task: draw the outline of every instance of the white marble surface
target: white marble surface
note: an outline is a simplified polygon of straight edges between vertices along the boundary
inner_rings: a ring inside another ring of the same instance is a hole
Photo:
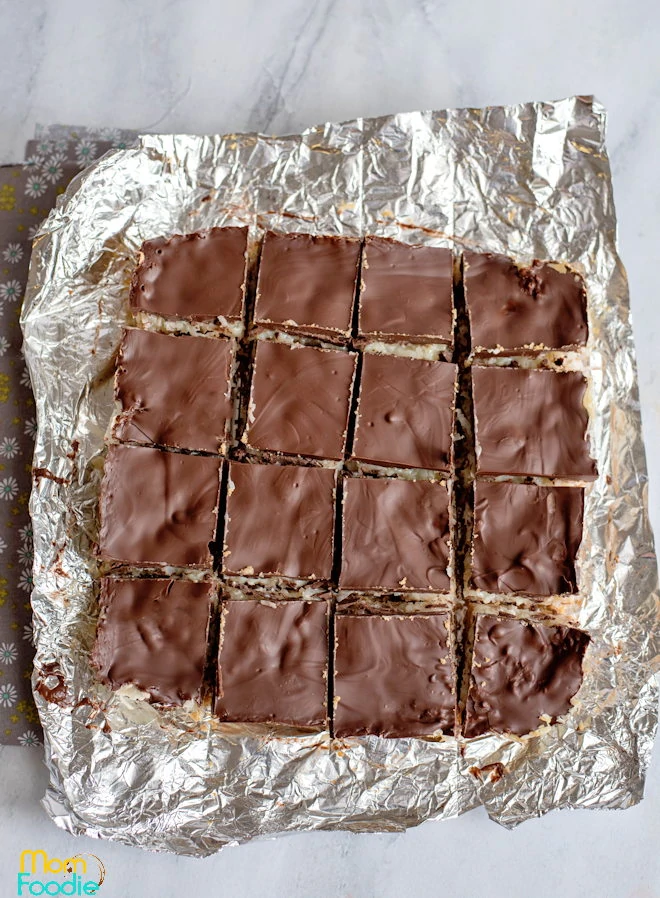
[[[439,2],[432,0],[33,0],[0,0],[0,162],[17,161],[37,121],[195,132],[258,129],[274,133],[290,132],[320,121],[423,108],[495,104],[594,92],[610,111],[609,146],[613,163],[622,255],[630,276],[646,440],[650,450],[650,506],[656,531],[660,531],[660,400],[655,392],[660,372],[660,298],[654,273],[660,240],[660,179],[657,156],[660,133],[660,8],[654,0],[555,0],[551,3],[522,0]],[[507,833],[476,812],[454,822],[425,825],[404,835],[311,834],[242,846],[205,861],[149,856],[115,845],[74,839],[54,829],[37,804],[46,782],[38,754],[29,749],[0,748],[0,880],[3,895],[14,895],[18,850],[33,846],[63,857],[82,850],[100,853],[108,868],[105,896],[177,896],[183,893],[300,898],[388,898],[412,893],[494,897],[597,896],[601,898],[660,898],[660,763],[656,753],[643,805],[626,812],[560,812]]]

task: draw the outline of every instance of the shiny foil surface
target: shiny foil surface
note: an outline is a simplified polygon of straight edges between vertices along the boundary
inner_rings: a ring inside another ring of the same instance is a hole
[[[657,719],[658,620],[657,566],[647,512],[647,477],[626,277],[615,244],[616,226],[602,106],[585,96],[552,103],[403,114],[314,127],[297,136],[143,136],[135,147],[109,153],[75,180],[43,226],[35,246],[21,324],[39,419],[31,509],[34,524],[35,560],[33,603],[37,652],[33,685],[45,733],[50,783],[43,805],[61,828],[153,849],[202,856],[253,837],[306,829],[400,830],[428,819],[453,817],[482,803],[492,819],[508,827],[559,807],[624,808],[640,801]],[[577,703],[565,721],[531,738],[483,737],[472,741],[362,738],[332,744],[327,733],[294,737],[217,722],[206,708],[158,709],[124,691],[115,694],[95,680],[89,660],[98,612],[92,553],[105,436],[113,411],[112,381],[121,328],[126,319],[130,276],[141,241],[163,234],[244,223],[256,234],[264,228],[357,236],[375,234],[434,245],[505,253],[526,262],[543,257],[568,262],[584,273],[589,294],[591,395],[590,437],[600,476],[586,492],[585,533],[580,556],[582,605],[570,611],[592,637]]]

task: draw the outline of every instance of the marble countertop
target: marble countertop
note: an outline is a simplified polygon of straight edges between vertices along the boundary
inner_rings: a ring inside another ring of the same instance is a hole
[[[201,133],[248,129],[285,134],[319,122],[416,109],[499,104],[593,92],[609,108],[609,143],[619,220],[620,250],[630,278],[645,434],[649,453],[651,518],[660,533],[660,395],[655,393],[660,375],[660,302],[653,267],[660,243],[660,171],[656,160],[660,133],[660,8],[650,0],[590,0],[532,4],[519,1],[450,3],[439,0],[319,0],[315,3],[293,0],[228,2],[224,0],[106,0],[102,4],[79,0],[0,0],[0,163],[21,160],[24,143],[39,122]],[[656,751],[643,804],[626,812],[557,812],[509,833],[489,822],[481,811],[444,823],[429,823],[402,835],[303,834],[244,846],[203,861],[142,854],[119,845],[74,838],[55,829],[38,805],[47,779],[37,750],[0,746],[0,804],[5,808],[0,833],[0,882],[6,895],[15,894],[18,853],[26,847],[41,847],[57,857],[88,851],[100,854],[109,872],[103,896],[177,896],[183,891],[232,895],[298,898],[394,898],[406,893],[464,896],[598,896],[602,898],[660,898],[660,760]]]

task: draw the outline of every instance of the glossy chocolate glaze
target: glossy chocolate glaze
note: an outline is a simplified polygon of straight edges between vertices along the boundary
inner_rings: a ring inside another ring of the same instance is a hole
[[[474,541],[472,559],[472,587],[492,593],[512,593],[531,596],[547,596],[577,592],[575,561],[582,537],[584,489],[568,487],[543,487],[523,484],[476,482],[475,489]]]
[[[387,615],[337,616],[335,620],[335,644],[334,693],[335,697],[334,734],[338,738],[368,734],[393,737],[427,736],[453,733],[456,701],[453,663],[449,642],[449,619],[447,614],[397,616]]]
[[[224,559],[224,571],[231,574],[262,575],[279,575],[290,578],[327,579],[331,575],[333,544],[335,473],[329,468],[231,463],[227,507]]]
[[[588,413],[583,403],[587,380],[578,372],[557,373],[553,371],[492,367],[474,367],[472,372],[478,472],[482,474],[532,475],[565,478],[595,479],[596,465],[590,455],[587,435]]]
[[[453,415],[455,394],[456,366],[451,364],[367,353],[363,358],[357,425],[353,451],[353,456],[359,460],[387,465],[423,468],[448,471],[451,459]]]
[[[546,626],[515,619],[482,615],[477,618],[472,667],[466,713],[465,736],[471,738],[487,732],[512,733],[521,736],[534,730],[545,723],[553,723],[570,710],[572,698],[579,689],[583,679],[582,662],[590,637],[584,631],[564,626]]]
[[[264,241],[258,279],[255,319],[257,323],[275,324],[305,333],[328,332],[348,337],[350,333],[360,251],[360,241],[341,237],[298,234],[279,234],[268,231]]]
[[[110,446],[105,462],[103,483],[101,488],[99,553],[101,558],[137,564],[156,564],[207,566],[213,563],[209,545],[215,538],[221,460],[210,456],[195,456],[137,447]]]
[[[230,227],[202,230],[191,234],[157,238],[143,243],[141,250],[144,257],[136,269],[131,283],[130,302],[133,308],[174,318],[198,320],[210,320],[221,316],[233,321],[242,317],[246,276],[248,227]]]
[[[197,583],[187,580],[149,579],[123,580],[104,578],[101,582],[100,604],[101,613],[92,660],[103,681],[115,689],[123,685],[132,684],[149,693],[152,700],[170,704],[179,704],[186,700],[199,698],[206,656],[207,637],[213,589],[208,583]]]
[[[247,429],[247,443],[254,448],[291,454],[339,460],[343,458],[352,389],[357,359],[353,353],[271,342],[258,341],[253,373],[250,409],[250,422]]]
[[[448,492],[444,483],[366,478],[347,478],[344,482],[343,515],[343,555],[339,584],[342,589],[432,590],[445,591],[449,589],[447,569],[449,554]]]
[[[215,711],[220,720],[242,722],[270,722],[302,727],[323,728],[327,726],[328,616],[328,604],[323,601],[282,601],[270,604],[249,600],[223,602]]]
[[[405,244],[379,237],[366,237],[362,269],[362,287],[360,296],[359,327],[360,334],[386,339],[399,336],[411,339],[419,338],[453,344],[453,262],[451,249]]]
[[[466,302],[470,319],[473,351],[490,350],[500,347],[511,350],[532,346],[542,349],[574,348],[586,345],[588,334],[586,289],[581,276],[569,270],[561,270],[561,266],[535,261],[531,266],[518,268],[510,258],[500,255],[466,252],[464,278]]]
[[[120,350],[115,395],[122,408],[114,429],[115,436],[120,440],[194,450],[218,452],[227,436],[232,415],[232,403],[230,391],[230,374],[233,348],[228,340],[186,336],[173,336],[141,330],[125,330]]]

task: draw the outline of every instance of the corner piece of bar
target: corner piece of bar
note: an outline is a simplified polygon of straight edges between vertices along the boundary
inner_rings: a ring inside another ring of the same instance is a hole
[[[243,599],[222,602],[215,713],[222,721],[282,724],[301,728],[322,729],[327,727],[327,685],[329,654],[328,631],[329,606],[326,601],[296,601],[264,602]]]
[[[220,484],[221,461],[217,457],[188,455],[149,448],[113,445],[109,447],[105,462],[100,501],[99,555],[102,559],[135,564],[210,567],[213,561],[210,546],[215,538]]]
[[[325,580],[330,577],[332,568],[335,490],[336,480],[335,471],[327,468],[231,462],[229,473],[223,568],[226,575],[280,577],[291,579]]]
[[[545,725],[552,724],[569,712],[574,697],[580,688],[583,677],[583,659],[591,637],[584,631],[566,626],[543,625],[515,618],[481,615],[477,617],[464,732],[465,738],[473,738],[490,732],[523,736]]]
[[[576,559],[582,538],[584,491],[581,487],[543,487],[532,484],[476,481],[475,485],[474,530],[471,558],[471,588],[488,593],[545,597],[577,592]]]
[[[341,615],[335,617],[334,702],[334,735],[339,738],[367,735],[402,738],[411,737],[435,737],[454,733],[456,700],[455,667],[450,634],[450,618],[448,614],[367,615]]]
[[[421,245],[411,245],[380,237],[367,237],[364,245],[362,268],[362,285],[359,304],[359,336],[367,339],[388,342],[399,341],[444,344],[450,349],[453,345],[453,257],[450,249]]]
[[[128,684],[148,693],[153,702],[176,705],[191,700],[199,702],[202,689],[210,618],[214,589],[209,583],[167,579],[134,579],[126,580],[103,578],[100,587],[100,617],[91,661],[102,681],[116,690]]]
[[[588,413],[585,406],[586,378],[579,372],[557,372],[550,370],[474,366],[472,372],[477,462],[477,474],[489,475],[541,476],[589,481],[597,476],[596,465],[590,454],[589,440],[587,435]]]
[[[529,267],[520,266],[507,256],[488,253],[465,252],[464,257],[464,283],[466,304],[469,316],[474,355],[519,354],[534,354],[549,350],[575,350],[586,345],[588,335],[587,296],[582,277],[562,263],[534,261]]]
[[[141,248],[141,258],[131,281],[130,302],[132,308],[170,318],[194,321],[210,321],[223,318],[226,322],[240,321],[243,316],[247,275],[248,227],[210,228],[189,234],[158,238],[146,241]]]
[[[339,583],[340,589],[390,591],[426,591],[449,592],[449,498],[447,485],[442,482],[371,478],[345,478],[343,495],[343,540],[342,563]]]
[[[457,368],[454,364],[365,353],[363,359],[353,456],[357,460],[369,463],[444,471],[449,471],[452,457],[452,435],[454,416]]]
[[[116,439],[152,445],[216,453],[222,451],[228,438],[233,411],[230,380],[233,357],[232,343],[228,339],[190,336],[175,336],[138,329],[126,329],[122,339],[115,382],[115,397],[121,406],[113,431]]]
[[[244,442],[252,448],[297,456],[305,456],[339,461],[343,458],[357,358],[357,354],[344,351],[258,340],[253,371],[248,419]]]
[[[255,324],[275,326],[285,331],[321,337],[331,340],[346,340],[350,337],[361,247],[359,240],[336,236],[321,236],[298,233],[284,234],[268,231],[264,240],[258,277],[255,316]]]

